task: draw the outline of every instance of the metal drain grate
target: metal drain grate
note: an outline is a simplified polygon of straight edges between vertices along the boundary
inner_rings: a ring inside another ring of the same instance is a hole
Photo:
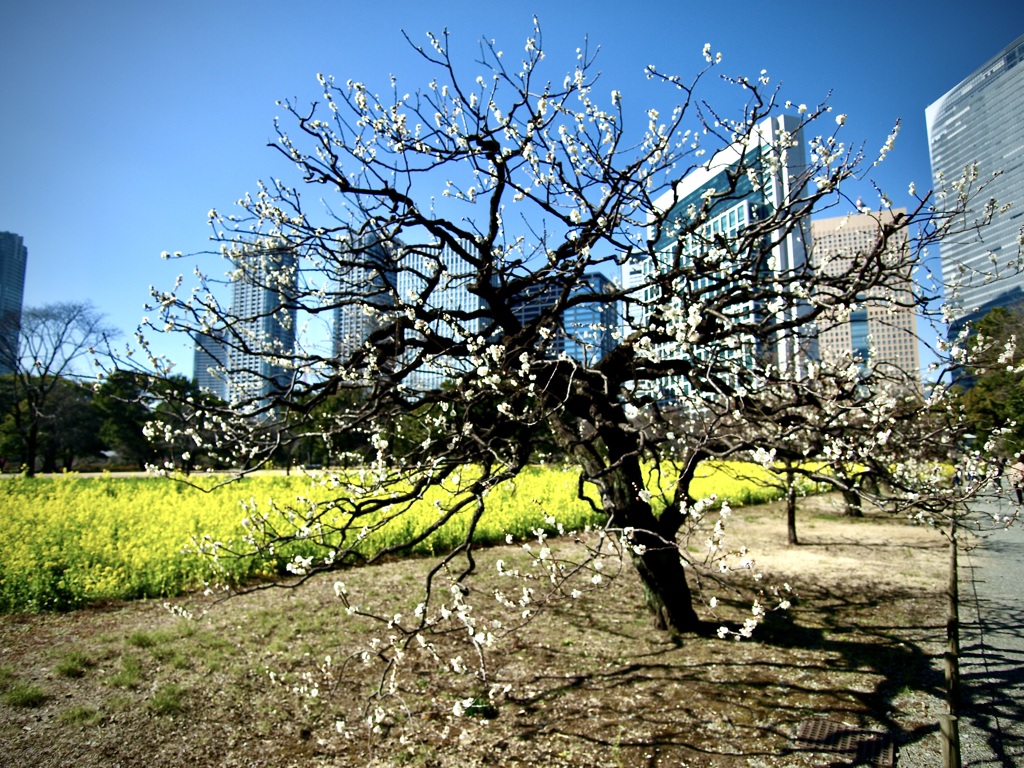
[[[802,750],[834,753],[839,760],[838,765],[867,766],[874,768],[895,768],[895,747],[891,735],[887,732],[859,729],[824,719],[812,719],[801,722],[794,740],[800,744],[805,745]]]

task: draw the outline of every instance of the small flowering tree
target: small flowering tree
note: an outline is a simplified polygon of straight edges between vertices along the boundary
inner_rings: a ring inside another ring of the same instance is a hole
[[[949,369],[923,394],[919,371],[906,371],[893,364],[868,365],[861,361],[849,358],[822,365],[822,370],[815,371],[813,389],[818,399],[815,407],[779,408],[782,399],[771,395],[763,398],[760,415],[720,435],[718,456],[743,456],[773,473],[775,485],[785,492],[788,542],[797,545],[796,514],[798,486],[832,489],[842,494],[848,515],[859,516],[865,503],[896,515],[925,508],[945,508],[957,501],[942,473],[942,464],[948,465],[970,425],[960,417]]]
[[[779,259],[779,245],[803,240],[811,212],[851,204],[842,191],[870,165],[839,138],[845,116],[782,101],[767,77],[726,79],[742,98],[734,117],[716,112],[698,98],[702,83],[721,63],[707,46],[701,70],[689,80],[647,69],[678,101],[669,114],[635,108],[617,90],[598,92],[593,57],[583,49],[565,78],[546,80],[538,29],[518,55],[504,55],[492,42],[481,45],[482,75],[464,77],[449,53],[446,34],[416,49],[435,74],[420,91],[406,92],[395,81],[381,94],[362,83],[319,76],[323,100],[311,105],[281,103],[290,125],[278,124],[276,148],[321,202],[311,208],[301,190],[276,179],[241,200],[236,213],[209,212],[214,237],[230,266],[225,281],[201,273],[197,289],[154,294],[161,327],[224,344],[221,373],[227,381],[266,362],[276,371],[256,393],[240,389],[217,415],[220,435],[243,467],[256,468],[292,439],[334,441],[338,435],[358,435],[360,472],[333,475],[337,494],[330,502],[295,506],[290,529],[251,515],[249,546],[255,552],[278,550],[294,539],[323,542],[323,555],[293,562],[292,571],[307,575],[367,557],[360,544],[442,489],[435,522],[375,551],[370,559],[408,550],[461,515],[466,534],[436,569],[458,585],[474,565],[475,530],[494,487],[514,479],[550,445],[579,468],[578,495],[594,505],[638,572],[655,626],[676,633],[702,631],[691,572],[703,563],[722,570],[724,514],[705,524],[708,502],[691,497],[690,486],[700,460],[781,445],[778,432],[758,443],[736,435],[761,419],[811,430],[835,423],[855,387],[839,369],[816,366],[811,351],[816,323],[852,309],[865,293],[891,290],[910,306],[926,306],[935,296],[905,289],[905,280],[964,208],[962,194],[937,215],[929,195],[917,196],[915,208],[880,224],[876,247],[843,269],[826,275],[801,259]],[[727,232],[711,225],[723,205],[745,199],[754,189],[771,201]],[[282,297],[267,308],[219,301],[221,283],[260,285]],[[678,191],[689,174],[720,170],[723,181],[686,205]],[[260,343],[268,322],[305,327],[293,346]],[[260,252],[291,255],[287,265],[267,274],[250,256]],[[695,555],[684,544],[696,530],[707,544]],[[905,247],[893,250],[888,243],[904,230],[913,233]],[[455,615],[470,617],[457,587]],[[807,154],[805,166],[790,162],[797,152]],[[325,407],[343,394],[344,408]]]

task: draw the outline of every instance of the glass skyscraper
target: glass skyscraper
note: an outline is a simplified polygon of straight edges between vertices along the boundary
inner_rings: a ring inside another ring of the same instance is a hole
[[[208,334],[194,334],[193,380],[197,388],[222,400],[227,398],[225,363],[226,358],[223,334],[212,332]]]
[[[945,298],[953,316],[952,334],[965,322],[978,319],[997,306],[1009,307],[1024,302],[1024,276],[1016,265],[1024,217],[1024,36],[1019,37],[925,110],[932,172],[936,190],[949,189],[972,164],[977,164],[977,185],[987,184],[982,195],[970,207],[968,222],[980,216],[985,205],[994,198],[1000,206],[1007,203],[1012,206],[1008,213],[998,214],[990,226],[941,241],[940,250],[945,283],[960,285]]]
[[[585,365],[594,365],[614,349],[620,324],[618,303],[613,301],[593,300],[589,297],[610,294],[616,287],[612,280],[600,272],[586,272],[569,292],[567,305],[562,309],[557,319],[559,326],[549,353],[555,356],[563,354]],[[537,283],[520,293],[512,309],[519,321],[525,324],[533,321],[552,310],[561,297],[562,289],[558,284]]]
[[[806,148],[799,119],[789,114],[763,120],[748,141],[721,149],[710,162],[694,171],[653,203],[660,211],[669,211],[669,220],[686,221],[711,192],[732,190],[713,204],[699,234],[683,241],[683,259],[697,259],[716,237],[731,238],[756,221],[768,219],[776,209],[790,200],[806,172]],[[661,345],[655,352],[665,359],[682,356],[702,360],[713,357],[750,368],[757,362],[770,362],[780,370],[802,372],[809,356],[817,355],[814,339],[796,341],[792,335],[779,336],[766,344],[740,334],[731,343],[709,348],[690,348],[689,343],[675,342]],[[643,308],[631,309],[632,315],[624,317],[625,332],[648,325],[647,313],[657,300],[660,289],[653,277],[661,268],[656,258],[645,258],[628,262],[622,269],[622,285],[639,293]],[[783,273],[800,269],[807,259],[806,241],[810,233],[796,226],[791,231],[781,234],[771,248],[771,269]],[[798,306],[775,310],[750,301],[727,308],[736,321],[751,322],[771,311],[781,321],[806,309]],[[724,265],[721,271],[695,280],[684,289],[697,295],[715,290],[733,267]],[[670,399],[688,393],[688,383],[667,379],[660,384],[661,393]],[[659,252],[669,254],[678,242],[678,236],[667,228],[655,246]],[[779,145],[788,145],[782,163]],[[768,272],[757,277],[770,281],[772,274]],[[735,179],[739,167],[749,170]]]
[[[290,386],[294,373],[274,360],[274,353],[279,351],[282,362],[293,352],[296,338],[296,309],[289,307],[289,296],[295,289],[297,264],[294,252],[284,249],[266,249],[254,248],[236,259],[231,315],[239,321],[223,331],[224,357],[226,363],[225,394],[229,402],[255,407],[266,405],[266,400]]]
[[[332,348],[335,359],[345,360],[361,348],[370,335],[381,326],[382,319],[394,305],[394,297],[388,290],[397,283],[394,254],[401,245],[400,241],[386,242],[365,235],[362,244],[350,248],[346,242],[338,246],[346,250],[342,255],[342,264],[334,275],[335,288],[334,298],[339,302],[334,311]]]
[[[480,298],[469,290],[476,275],[476,268],[465,261],[459,253],[448,245],[431,244],[427,245],[400,245],[395,256],[395,284],[398,295],[397,307],[423,302],[444,318],[433,323],[433,332],[441,336],[456,340],[474,339],[486,325],[486,308]],[[447,356],[424,353],[414,348],[407,351],[405,363],[410,365],[413,357],[422,354],[424,359],[405,380],[405,385],[415,392],[439,389],[445,382],[459,375],[468,365],[467,361]],[[472,244],[464,243],[466,250],[473,248]]]
[[[20,327],[27,259],[27,250],[21,236],[10,232],[0,232],[0,375],[11,373],[15,370],[18,353],[18,342]]]
[[[591,365],[599,361],[612,351],[616,343],[614,336],[620,325],[618,308],[615,303],[600,301],[585,301],[566,308],[562,314],[562,328],[561,351],[585,365]],[[581,295],[606,294],[616,289],[614,283],[600,272],[590,272],[583,275],[582,280],[573,289],[569,300]]]

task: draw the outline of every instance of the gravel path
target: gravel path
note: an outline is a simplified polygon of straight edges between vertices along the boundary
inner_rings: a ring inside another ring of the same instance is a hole
[[[979,547],[960,556],[961,635],[961,679],[963,707],[959,717],[962,763],[965,768],[1024,768],[1024,527],[1017,526],[994,534]],[[975,505],[979,512],[991,514],[1002,507],[1003,515],[1010,511],[1009,502],[1004,499],[997,502],[986,502]]]

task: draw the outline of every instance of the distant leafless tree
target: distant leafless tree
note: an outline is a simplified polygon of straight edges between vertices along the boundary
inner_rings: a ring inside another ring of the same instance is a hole
[[[69,302],[24,309],[20,321],[17,356],[12,353],[14,373],[7,378],[11,396],[8,416],[20,438],[21,460],[29,476],[34,475],[40,452],[41,431],[54,416],[50,407],[69,380],[90,378],[92,360],[109,355],[109,345],[118,332],[106,324],[104,317],[89,304]]]

